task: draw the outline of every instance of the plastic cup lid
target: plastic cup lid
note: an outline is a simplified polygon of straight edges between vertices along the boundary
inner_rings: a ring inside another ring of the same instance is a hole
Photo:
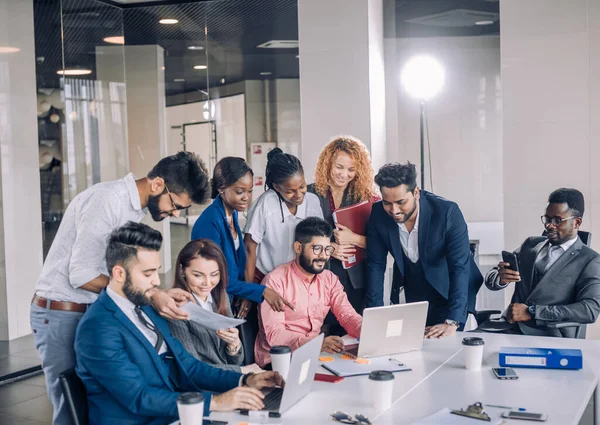
[[[198,392],[188,392],[184,393],[181,393],[177,400],[178,403],[183,404],[196,404],[204,402],[204,398],[202,394]]]
[[[374,371],[369,374],[369,378],[370,380],[379,381],[385,381],[394,380],[394,376],[392,372],[380,370],[376,371]]]
[[[291,353],[291,349],[287,346],[279,345],[281,346],[275,346],[271,347],[270,352],[270,354],[276,354],[274,355],[280,354],[284,354]]]
[[[468,346],[478,346],[483,345],[485,344],[483,339],[478,337],[467,337],[462,340],[462,344]]]

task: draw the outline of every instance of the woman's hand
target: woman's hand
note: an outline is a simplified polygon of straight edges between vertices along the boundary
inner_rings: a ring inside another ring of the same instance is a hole
[[[252,301],[245,299],[241,300],[238,300],[237,305],[237,314],[236,318],[241,319],[245,319],[247,316],[252,305]]]
[[[217,336],[226,343],[230,351],[238,351],[241,344],[241,341],[239,337],[239,330],[236,328],[230,328],[224,329],[216,331]]]
[[[353,232],[349,228],[338,223],[333,231],[334,238],[336,243],[340,245],[356,245],[358,235]]]
[[[264,291],[263,294],[264,301],[268,303],[274,311],[279,312],[284,312],[286,307],[290,308],[293,312],[295,310],[294,306],[289,302],[278,294],[277,292],[272,289],[267,287]]]
[[[332,245],[334,247],[334,251],[332,255],[332,256],[340,261],[345,261],[348,257],[352,255],[356,252],[356,248],[351,245],[340,245],[334,242]]]

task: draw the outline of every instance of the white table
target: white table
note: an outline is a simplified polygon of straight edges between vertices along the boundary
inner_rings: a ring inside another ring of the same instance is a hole
[[[340,410],[350,414],[363,413],[376,425],[407,425],[444,407],[460,409],[477,402],[525,408],[529,411],[548,414],[546,425],[577,425],[600,380],[600,341],[489,334],[477,334],[485,339],[484,364],[481,371],[467,371],[464,367],[461,341],[464,336],[472,334],[459,333],[455,336],[438,340],[426,340],[421,351],[392,356],[406,363],[413,371],[395,373],[394,404],[389,410],[381,412],[367,406],[362,397],[361,384],[367,377],[353,377],[336,384],[315,382],[311,393],[278,419],[266,419],[250,418],[234,413],[211,413],[211,418],[225,420],[234,425],[242,422],[291,425],[322,424],[332,425],[330,413]],[[584,368],[579,371],[527,369],[517,368],[520,379],[515,381],[495,380],[490,368],[498,365],[498,350],[502,346],[550,347],[555,348],[581,348],[584,354]],[[504,409],[485,408],[492,418],[499,418]],[[594,424],[600,425],[600,419],[596,408]],[[595,406],[600,407],[600,399]]]

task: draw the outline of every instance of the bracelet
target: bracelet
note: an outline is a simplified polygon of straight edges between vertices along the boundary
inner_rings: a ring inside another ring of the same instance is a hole
[[[240,350],[242,344],[240,342],[232,349],[228,344],[226,348],[227,350],[228,354],[232,355],[237,354]]]
[[[247,382],[250,377],[255,374],[252,372],[250,372],[242,376],[241,386],[247,386]]]

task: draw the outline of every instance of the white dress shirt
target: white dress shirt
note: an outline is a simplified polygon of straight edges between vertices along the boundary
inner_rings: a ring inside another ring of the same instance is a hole
[[[400,230],[400,241],[405,255],[409,258],[412,263],[418,262],[419,258],[418,244],[418,240],[419,220],[420,210],[418,212],[413,230],[410,233],[404,223],[399,223],[398,226]]]
[[[106,290],[107,294],[138,329],[148,340],[153,347],[156,345],[158,339],[156,333],[151,330],[141,322],[135,311],[135,305],[128,299],[118,294],[108,286]],[[159,356],[167,351],[167,346],[164,340],[158,352]],[[142,311],[142,314],[148,322],[154,324],[148,316]]]
[[[105,256],[108,236],[114,230],[130,221],[140,222],[146,214],[147,210],[142,208],[135,176],[131,173],[122,179],[97,184],[80,193],[71,201],[67,208],[41,271],[35,290],[37,295],[54,301],[66,301],[84,304],[92,304],[97,298],[98,294],[79,288],[101,274],[108,276]]]
[[[549,256],[548,262],[545,268],[546,272],[577,240],[577,235],[576,237],[560,245],[554,245],[554,246],[549,243],[547,243],[545,247],[541,249],[536,259],[536,263],[541,260],[545,256]]]
[[[209,293],[207,298],[206,301],[202,301],[196,294],[192,293],[193,296],[199,305],[204,309],[211,312],[214,312],[213,307],[213,299],[212,294]]]
[[[324,218],[318,197],[312,193],[306,193],[302,204],[297,207],[297,213],[293,215],[285,203],[281,201],[277,193],[273,190],[268,190],[260,196],[250,207],[244,232],[251,234],[254,242],[258,244],[256,266],[263,274],[267,274],[277,267],[293,260],[296,255],[293,247],[296,225],[307,217],[314,216]],[[282,208],[283,210],[283,223],[282,220]]]

